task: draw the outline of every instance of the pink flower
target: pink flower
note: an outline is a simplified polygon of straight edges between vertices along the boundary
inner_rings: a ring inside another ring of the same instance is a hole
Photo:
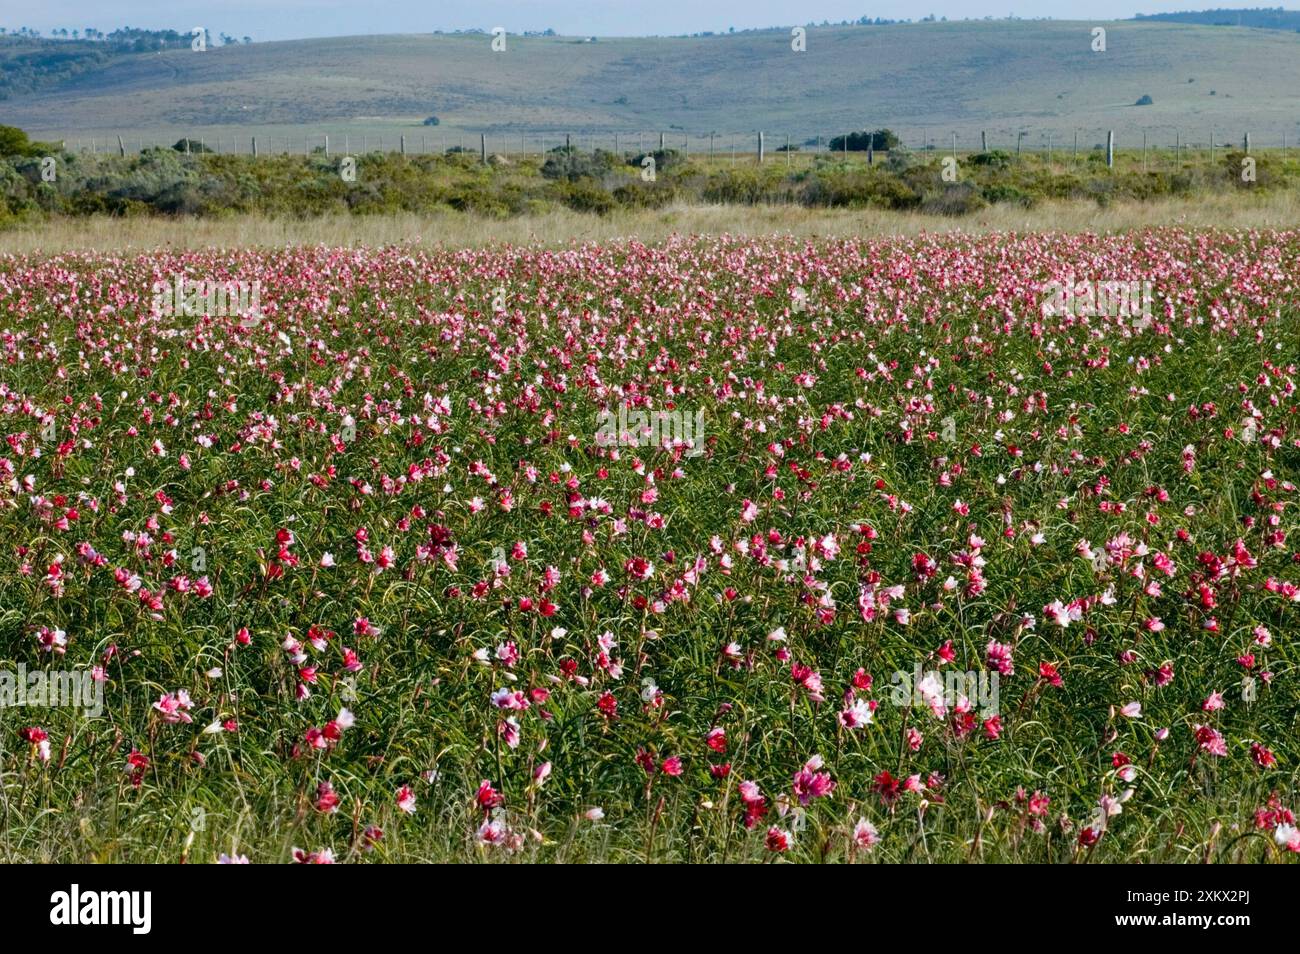
[[[186,691],[182,689],[173,693],[162,695],[158,701],[153,704],[153,708],[162,714],[164,721],[170,723],[189,723],[193,721],[188,712],[192,707],[192,702]]]
[[[768,851],[779,854],[787,852],[793,843],[793,837],[789,831],[773,826],[768,829],[764,843]]]
[[[864,819],[859,819],[854,828],[852,837],[856,847],[869,851],[881,840],[878,830],[871,823]]]
[[[813,798],[829,796],[837,786],[828,773],[819,771],[823,763],[820,755],[814,755],[793,775],[793,790],[801,806],[807,806]]]
[[[1228,752],[1224,737],[1216,730],[1211,727],[1197,724],[1194,728],[1195,738],[1201,750],[1218,757],[1226,756]]]
[[[409,786],[404,785],[396,791],[396,802],[399,809],[407,814],[414,814],[416,810],[416,796]]]

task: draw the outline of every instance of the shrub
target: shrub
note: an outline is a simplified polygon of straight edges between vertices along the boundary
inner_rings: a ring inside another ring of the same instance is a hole
[[[967,182],[950,184],[941,191],[927,196],[921,204],[920,208],[924,213],[948,216],[960,216],[970,214],[984,208],[987,204],[975,185]]]
[[[991,150],[986,152],[977,153],[969,157],[968,162],[976,166],[982,166],[994,169],[1004,169],[1012,163],[1012,155],[1004,150]]]
[[[983,186],[981,190],[982,198],[989,203],[1000,204],[1016,204],[1026,207],[1033,206],[1035,198],[1013,185],[1005,183],[996,183]]]
[[[607,214],[615,209],[615,201],[612,195],[595,182],[587,178],[559,184],[559,198],[564,204],[575,211]]]
[[[616,167],[620,161],[613,153],[599,149],[592,153],[580,153],[576,149],[566,150],[562,147],[557,151],[550,151],[541,169],[542,177],[553,180],[565,179],[571,182],[586,178],[599,179]]]

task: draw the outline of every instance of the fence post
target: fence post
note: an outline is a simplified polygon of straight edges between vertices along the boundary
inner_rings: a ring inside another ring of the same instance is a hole
[[[400,142],[399,147],[401,156],[406,157],[406,137],[404,133],[400,137]]]
[[[988,152],[987,139],[987,135],[985,130],[981,130],[981,152]]]
[[[119,156],[121,157],[125,157],[125,149],[122,138],[119,134],[116,140],[118,140]]]
[[[481,156],[481,162],[486,165],[487,162],[487,157],[486,134],[481,132],[480,150]]]
[[[1244,152],[1249,154],[1251,146],[1250,133],[1246,132],[1244,135],[1243,146],[1244,144]]]
[[[257,138],[254,135],[251,139],[251,147],[252,155],[255,159],[258,155]]]
[[[762,164],[764,160],[764,133],[760,130],[758,133],[758,163]]]
[[[790,159],[790,137],[787,132],[786,137],[785,150],[786,151],[787,167],[789,168],[791,160]]]
[[[1114,134],[1113,130],[1109,130],[1107,136],[1106,159],[1108,168],[1113,168],[1113,160]]]
[[[324,148],[324,155],[328,157],[330,153],[329,136],[325,135],[323,138]]]
[[[866,132],[867,138],[867,159],[869,165],[874,165],[874,132],[869,130]],[[846,145],[845,149],[847,153],[847,133],[845,140]]]
[[[665,134],[661,131],[659,135],[659,151],[662,153],[665,149]]]

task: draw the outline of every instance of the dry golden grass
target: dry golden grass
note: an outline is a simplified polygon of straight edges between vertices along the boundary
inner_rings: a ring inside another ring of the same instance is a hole
[[[1045,203],[1032,209],[996,205],[970,217],[948,218],[881,210],[808,209],[800,207],[691,206],[602,217],[568,211],[498,220],[452,212],[434,215],[338,216],[301,220],[246,216],[223,219],[116,218],[102,217],[67,219],[0,232],[0,253],[18,253],[129,249],[311,245],[377,245],[406,243],[460,247],[498,243],[551,244],[631,238],[654,243],[675,234],[792,235],[802,237],[881,236],[953,231],[976,233],[1040,230],[1110,232],[1169,225],[1224,228],[1288,228],[1300,223],[1300,200],[1296,195],[1250,196],[1234,194],[1209,198],[1114,204],[1104,208],[1092,202]]]

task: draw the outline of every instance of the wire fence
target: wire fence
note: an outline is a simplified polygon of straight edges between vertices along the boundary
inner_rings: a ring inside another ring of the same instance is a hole
[[[732,163],[760,159],[791,165],[836,153],[861,157],[866,152],[848,147],[843,134],[777,134],[760,131],[712,133],[662,132],[474,132],[457,130],[394,134],[321,133],[289,135],[202,136],[179,133],[174,137],[92,136],[61,140],[63,148],[77,153],[129,155],[155,148],[237,155],[353,155],[375,153],[414,155],[441,155],[449,152],[511,157],[543,156],[558,151],[593,152],[599,150],[632,156],[670,149],[692,158]],[[893,133],[901,150],[956,156],[995,151],[1068,159],[1106,152],[1110,135],[1113,151],[1155,158],[1171,156],[1178,160],[1233,150],[1288,153],[1300,138],[1283,133],[1265,138],[1213,127],[1197,131],[1166,127],[1115,133],[1111,129],[1083,128],[994,130],[949,132],[932,129]]]

